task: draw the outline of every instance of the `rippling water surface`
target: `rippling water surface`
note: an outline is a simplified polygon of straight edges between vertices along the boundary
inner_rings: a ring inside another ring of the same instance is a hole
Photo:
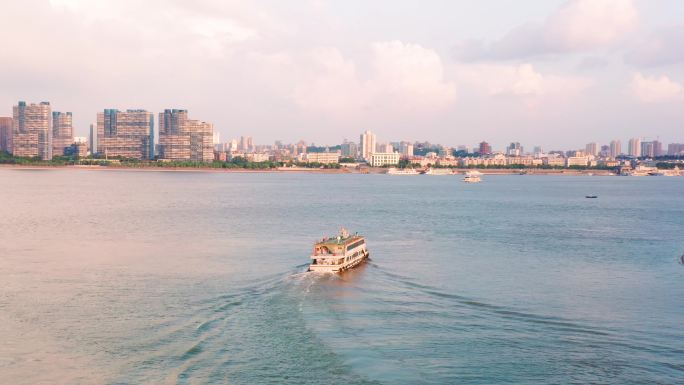
[[[684,268],[678,259],[684,251],[684,178],[649,177],[487,176],[482,184],[469,185],[449,176],[324,175],[0,169],[0,384],[285,384],[610,383],[681,383],[684,376]],[[373,260],[363,267],[339,276],[305,274],[309,251],[316,238],[336,232],[341,224],[366,235]]]

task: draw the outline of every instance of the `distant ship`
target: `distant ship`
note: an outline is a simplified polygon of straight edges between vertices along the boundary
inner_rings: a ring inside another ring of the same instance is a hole
[[[388,175],[419,175],[419,173],[417,170],[410,168],[402,169],[398,169],[393,167],[388,169],[387,172]]]
[[[481,178],[480,177],[481,173],[477,171],[468,171],[470,172],[466,172],[463,181],[467,183],[477,183],[481,182]]]
[[[452,175],[453,173],[452,169],[446,168],[432,168],[432,167],[427,169],[424,174],[427,175]]]
[[[311,257],[312,261],[309,267],[309,271],[324,272],[341,272],[353,268],[366,260],[369,256],[366,246],[365,238],[357,234],[350,235],[346,229],[342,228],[338,236],[324,238],[316,243]]]

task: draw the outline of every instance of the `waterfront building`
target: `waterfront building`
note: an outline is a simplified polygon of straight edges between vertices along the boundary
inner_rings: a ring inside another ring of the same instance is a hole
[[[542,158],[542,164],[546,166],[555,167],[565,167],[566,163],[565,158],[558,156],[547,156]]]
[[[541,158],[544,154],[543,148],[540,146],[535,146],[533,149],[533,156],[537,158]]]
[[[97,130],[95,125],[94,124],[90,124],[89,131],[88,144],[88,148],[90,152],[90,155],[93,156],[97,153]]]
[[[340,153],[336,152],[324,152],[320,153],[308,153],[304,154],[304,159],[308,163],[335,164],[339,163],[340,157]]]
[[[641,142],[641,155],[639,155],[643,157],[647,157],[651,158],[655,156],[654,147],[654,146],[653,142],[649,142],[643,141],[645,142]]]
[[[247,161],[254,162],[266,162],[270,160],[270,155],[265,153],[248,153],[244,155],[247,160]]]
[[[130,109],[124,112],[113,109],[105,109],[104,112],[97,113],[97,153],[106,157],[118,157],[138,159],[151,159],[154,155],[154,117],[152,113],[144,110]]]
[[[49,102],[42,102],[39,104],[33,104],[27,105],[25,101],[20,101],[13,109],[12,146],[12,152],[14,156],[25,157],[37,157],[43,160],[52,160],[52,121],[51,107]]]
[[[166,160],[205,162],[211,162],[214,158],[214,145],[213,124],[200,121],[188,119],[188,111],[179,109],[167,109],[159,115],[159,158]]]
[[[65,113],[54,111],[52,114],[52,146],[53,156],[60,155],[65,155],[67,149],[71,146],[74,141],[73,135],[72,114],[70,111]]]
[[[581,166],[585,167],[589,165],[590,161],[589,157],[585,156],[570,156],[572,157],[567,157],[565,160],[565,165],[566,167],[577,166]]]
[[[619,140],[614,140],[610,142],[610,156],[611,158],[615,158],[620,155],[621,155],[622,151],[621,150],[621,141]]]
[[[83,141],[74,141],[70,146],[65,149],[64,154],[71,156],[76,156],[80,158],[85,158],[88,154],[88,146],[87,142]]]
[[[668,145],[668,150],[667,155],[673,156],[682,155],[684,154],[684,143],[672,143]]]
[[[11,153],[12,126],[13,121],[12,117],[0,117],[0,151],[4,151],[10,153]]]
[[[247,152],[253,151],[254,149],[253,142],[253,138],[250,136],[241,136],[238,148],[238,151]]]
[[[369,162],[370,166],[374,167],[389,166],[398,164],[400,159],[400,153],[381,153],[375,152],[370,154],[370,158]]]
[[[512,142],[507,148],[507,155],[512,156],[519,156],[523,155],[523,148],[519,142]]]
[[[586,144],[585,148],[585,152],[587,155],[596,156],[598,155],[598,150],[599,146],[598,143],[594,142]]]
[[[492,150],[490,144],[485,141],[484,141],[479,144],[479,154],[482,155],[488,155],[492,153]]]
[[[507,157],[506,160],[507,165],[513,165],[534,166],[538,166],[543,164],[542,160],[538,158],[535,158],[531,156],[516,156],[512,157]]]
[[[655,141],[652,141],[653,151],[653,156],[657,157],[663,155],[663,147],[661,142],[657,140],[653,140]]]
[[[634,157],[640,157],[641,155],[641,139],[639,138],[631,138],[628,143],[628,155]]]
[[[414,148],[413,144],[407,141],[403,141],[399,143],[399,150],[400,154],[404,157],[412,157],[414,154]]]
[[[355,142],[351,142],[345,141],[341,146],[341,152],[343,157],[357,158],[358,154],[358,146]]]
[[[383,153],[393,153],[394,151],[394,146],[393,148],[392,144],[386,144],[382,143],[384,144],[377,144],[374,152]]]
[[[376,146],[376,135],[368,129],[360,137],[360,147],[362,160],[370,161],[372,153],[376,152],[375,148]]]

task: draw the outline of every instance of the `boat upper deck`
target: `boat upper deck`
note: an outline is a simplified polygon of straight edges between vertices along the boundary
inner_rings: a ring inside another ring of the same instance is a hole
[[[364,239],[363,237],[357,234],[355,234],[343,238],[341,236],[325,238],[322,240],[316,243],[316,246],[345,246],[359,240]]]

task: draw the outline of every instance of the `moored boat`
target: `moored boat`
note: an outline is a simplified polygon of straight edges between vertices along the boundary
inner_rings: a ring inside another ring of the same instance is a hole
[[[419,175],[419,172],[413,168],[399,169],[393,167],[388,169],[386,173],[389,175]]]
[[[311,256],[312,262],[309,267],[309,271],[328,272],[341,272],[355,267],[365,261],[369,256],[364,237],[357,234],[350,235],[346,229],[342,228],[339,235],[334,237],[326,237],[315,243],[313,253]]]
[[[431,167],[426,170],[424,174],[427,175],[451,175],[453,174],[453,170],[448,168],[433,168]]]

